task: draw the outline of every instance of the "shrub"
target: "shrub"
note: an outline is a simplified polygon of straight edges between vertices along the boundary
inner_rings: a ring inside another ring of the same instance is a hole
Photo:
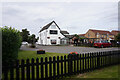
[[[2,34],[2,64],[3,66],[8,65],[9,65],[11,61],[16,60],[18,56],[18,52],[21,45],[22,37],[21,39],[20,32],[19,31],[13,28],[5,26],[6,27],[1,28]]]
[[[75,50],[74,52],[70,52],[71,55],[75,55],[78,54]]]
[[[45,54],[45,50],[37,50],[37,54]]]

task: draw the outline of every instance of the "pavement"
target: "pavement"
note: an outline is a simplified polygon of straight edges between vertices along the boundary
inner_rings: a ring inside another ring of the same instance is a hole
[[[75,51],[82,54],[82,53],[86,53],[90,52],[88,53],[93,52],[100,52],[107,51],[120,50],[119,48],[115,47],[101,48],[87,47],[83,47],[69,46],[44,46],[36,45],[36,48],[29,48],[28,46],[24,45],[22,45],[20,49],[23,50],[37,51],[37,50],[41,49],[46,51],[47,52],[60,53],[69,53]]]

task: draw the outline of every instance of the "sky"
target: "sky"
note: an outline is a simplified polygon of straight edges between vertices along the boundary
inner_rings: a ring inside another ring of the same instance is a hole
[[[30,32],[32,34],[36,34],[37,37],[38,35],[38,33],[41,28],[47,24],[54,20],[59,26],[61,29],[62,30],[66,30],[71,34],[82,34],[86,33],[89,29],[94,29],[107,30],[111,31],[112,30],[118,30],[118,2],[5,2],[3,3],[2,4],[2,26],[10,26],[15,28],[21,31],[23,29],[27,28]]]

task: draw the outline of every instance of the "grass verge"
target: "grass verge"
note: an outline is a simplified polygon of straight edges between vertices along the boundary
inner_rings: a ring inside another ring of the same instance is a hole
[[[78,75],[74,75],[74,76],[70,77],[71,79],[74,79],[75,78],[76,79],[76,78],[119,78],[119,80],[120,80],[120,76],[119,76],[119,67],[120,67],[120,65],[114,65],[115,66],[105,67],[106,68],[98,69],[98,70],[95,70],[93,72],[87,72],[88,73],[78,74]],[[69,77],[68,78],[69,78]]]
[[[43,57],[43,58],[47,57],[60,56],[68,55],[69,54],[61,53],[55,53],[47,52],[44,54],[37,54],[37,52],[35,51],[24,51],[20,50],[18,54],[18,58],[19,60],[23,59],[27,60],[25,59],[30,59],[34,58],[34,59]]]

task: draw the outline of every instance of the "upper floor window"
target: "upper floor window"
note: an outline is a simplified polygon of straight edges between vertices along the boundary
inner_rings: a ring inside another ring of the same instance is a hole
[[[88,39],[90,36],[88,32],[88,34]]]
[[[99,33],[97,32],[96,34],[98,39]]]
[[[97,34],[98,35],[99,35],[98,31]]]
[[[104,39],[105,37],[107,35],[104,35]]]
[[[50,34],[58,34],[58,31],[56,30],[50,30]]]
[[[56,25],[51,25],[51,29],[56,29]]]

